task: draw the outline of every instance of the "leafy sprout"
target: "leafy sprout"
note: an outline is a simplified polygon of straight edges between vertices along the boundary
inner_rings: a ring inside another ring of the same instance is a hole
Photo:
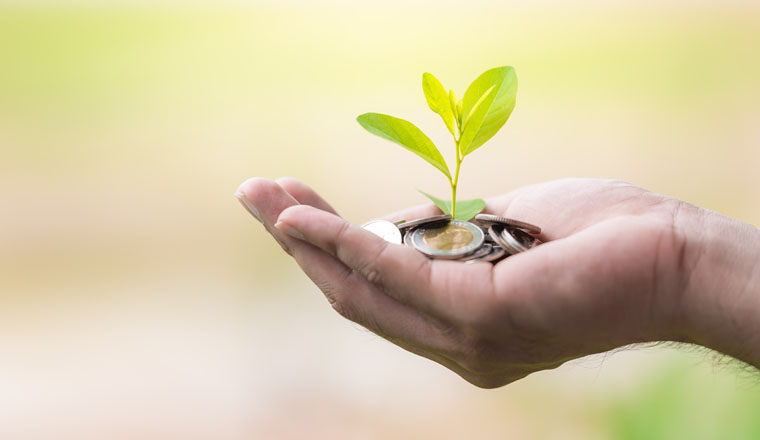
[[[431,139],[413,124],[405,120],[378,113],[366,113],[357,117],[357,121],[369,132],[396,143],[418,155],[443,173],[449,181],[452,197],[450,201],[440,199],[421,191],[420,192],[432,201],[445,213],[450,214],[456,219],[469,220],[484,208],[485,202],[481,199],[463,200],[457,201],[456,196],[462,160],[493,137],[506,122],[515,106],[517,87],[517,79],[514,69],[510,66],[503,66],[487,70],[469,85],[462,99],[458,99],[453,89],[447,93],[439,80],[429,72],[422,75],[422,87],[429,108],[440,116],[452,136],[455,145],[456,165],[453,175],[440,152]]]

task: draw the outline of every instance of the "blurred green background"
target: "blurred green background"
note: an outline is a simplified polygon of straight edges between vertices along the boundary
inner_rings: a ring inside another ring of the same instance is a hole
[[[0,438],[21,438],[363,438],[760,439],[760,389],[756,374],[742,374],[736,366],[718,366],[706,352],[656,347],[592,356],[491,392],[474,388],[443,368],[403,351],[335,315],[320,293],[233,198],[234,189],[248,176],[295,176],[314,186],[349,220],[358,222],[423,201],[415,187],[445,196],[448,183],[420,159],[363,131],[353,119],[367,110],[388,113],[414,121],[437,142],[449,160],[453,155],[444,125],[426,107],[420,85],[421,72],[430,71],[460,94],[481,71],[503,64],[515,65],[520,83],[517,106],[505,129],[463,165],[459,197],[486,197],[536,182],[568,176],[617,178],[718,211],[755,225],[760,224],[760,83],[760,8],[756,2],[529,2],[448,1],[290,2],[111,4],[0,3]]]

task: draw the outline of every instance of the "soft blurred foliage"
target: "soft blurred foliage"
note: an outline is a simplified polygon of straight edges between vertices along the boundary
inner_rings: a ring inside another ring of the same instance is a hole
[[[292,0],[239,3],[0,4],[0,438],[556,438],[569,439],[760,438],[758,374],[741,374],[737,366],[720,366],[705,352],[659,347],[590,357],[494,391],[477,390],[443,368],[404,352],[336,316],[318,291],[232,197],[235,187],[248,176],[295,176],[313,185],[351,221],[358,222],[423,201],[415,187],[444,196],[447,183],[436,171],[402,149],[366,134],[353,119],[365,111],[385,112],[414,121],[452,158],[444,126],[426,107],[420,85],[421,73],[429,70],[461,95],[470,80],[491,66],[515,65],[520,83],[517,107],[504,129],[463,165],[460,198],[495,195],[525,184],[568,176],[615,177],[719,211],[755,225],[760,224],[760,104],[760,7],[752,1],[489,2],[473,1],[303,2]]]

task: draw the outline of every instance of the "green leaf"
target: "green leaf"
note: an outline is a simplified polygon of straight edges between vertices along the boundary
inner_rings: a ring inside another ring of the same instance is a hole
[[[369,132],[396,143],[413,152],[421,157],[434,166],[450,178],[450,173],[446,163],[439,151],[430,139],[418,128],[413,124],[407,121],[387,115],[375,113],[366,113],[357,117],[357,121]]]
[[[445,214],[451,214],[452,210],[452,205],[450,200],[443,200],[438,198],[423,191],[418,189],[419,192],[430,200]]]
[[[479,199],[459,200],[457,201],[457,205],[456,214],[455,218],[459,220],[467,221],[471,219],[481,212],[485,207],[485,200]]]
[[[517,89],[517,78],[514,69],[510,66],[503,66],[486,71],[470,84],[463,98],[463,120],[467,120],[469,115],[473,112],[471,122],[475,121],[475,105],[489,88],[493,87],[493,92],[480,103],[477,110],[485,110],[485,115],[476,132],[472,134],[470,139],[464,147],[460,144],[463,155],[469,154],[494,136],[508,119],[515,105]]]
[[[457,200],[457,210],[455,219],[466,221],[471,219],[485,208],[485,203],[482,199],[461,200]],[[417,190],[422,194],[432,201],[445,214],[451,214],[451,200],[443,200],[424,192],[425,191]]]
[[[429,73],[424,73],[422,79],[423,91],[428,105],[432,111],[440,115],[452,135],[455,135],[455,117],[453,112],[449,103],[449,98],[441,82],[433,75]]]
[[[459,127],[461,127],[461,115],[458,110],[458,105],[462,102],[458,100],[454,91],[450,89],[449,94],[450,107],[454,115],[456,120]]]
[[[469,148],[474,138],[478,132],[495,97],[494,91],[494,86],[492,86],[481,96],[470,111],[463,123],[463,132],[460,138],[459,147],[463,157],[470,151]]]

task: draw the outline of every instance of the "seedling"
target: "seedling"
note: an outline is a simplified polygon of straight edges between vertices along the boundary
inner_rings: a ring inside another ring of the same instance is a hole
[[[446,214],[451,214],[453,218],[466,221],[478,214],[485,206],[483,199],[462,200],[458,201],[456,197],[460,170],[463,159],[493,137],[506,122],[515,106],[517,87],[517,79],[514,69],[510,66],[503,66],[487,70],[469,85],[462,99],[458,99],[452,89],[447,94],[441,82],[432,74],[424,73],[422,77],[422,87],[428,105],[432,111],[440,115],[454,141],[456,157],[456,166],[453,178],[446,162],[438,149],[426,134],[413,124],[405,120],[378,113],[366,113],[357,117],[357,121],[369,132],[394,142],[418,155],[442,172],[448,179],[451,189],[451,200],[443,200],[421,191]]]

